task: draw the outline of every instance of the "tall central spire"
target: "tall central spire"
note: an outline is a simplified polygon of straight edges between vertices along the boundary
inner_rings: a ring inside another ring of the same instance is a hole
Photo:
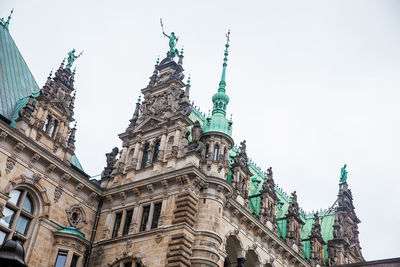
[[[230,29],[226,35],[227,41],[225,45],[223,68],[222,74],[221,76],[221,80],[220,80],[218,92],[223,92],[225,93],[226,82],[225,79],[227,64],[228,58],[228,52],[229,44],[230,38],[229,40],[230,31]]]
[[[232,121],[226,118],[226,109],[229,102],[229,97],[226,93],[226,70],[227,66],[228,56],[229,41],[230,31],[225,35],[227,40],[225,46],[222,72],[221,79],[219,85],[218,92],[213,95],[212,99],[213,105],[212,116],[208,117],[207,121],[203,127],[203,132],[212,132],[210,131],[221,132],[231,136],[232,130]]]
[[[227,40],[225,46],[224,56],[223,63],[223,68],[220,83],[219,81],[219,85],[218,92],[217,93],[213,95],[212,99],[213,103],[213,109],[212,113],[213,115],[218,113],[223,115],[224,116],[226,115],[226,111],[227,105],[229,102],[229,97],[226,93],[225,95],[226,89],[225,90],[226,84],[226,79],[225,81],[228,56],[229,41],[230,30],[226,35]]]

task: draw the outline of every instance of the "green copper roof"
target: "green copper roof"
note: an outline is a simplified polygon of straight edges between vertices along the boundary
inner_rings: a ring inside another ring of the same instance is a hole
[[[83,168],[78,159],[76,155],[74,154],[71,159],[70,163],[79,169],[84,172]]]
[[[0,114],[11,120],[13,116],[18,101],[38,92],[39,88],[34,78],[20,52],[10,34],[6,22],[0,20]]]
[[[226,117],[226,109],[229,102],[229,97],[226,93],[226,72],[228,56],[229,40],[229,36],[230,32],[228,32],[227,37],[227,42],[225,45],[224,57],[223,64],[223,68],[221,78],[219,85],[218,92],[214,94],[212,98],[213,106],[212,115],[207,117],[205,122],[203,126],[203,132],[219,132],[224,133],[230,136],[232,135],[232,120],[228,120]]]
[[[86,240],[85,235],[74,227],[62,227],[61,229],[56,232],[60,233],[64,233],[73,235],[78,236]]]

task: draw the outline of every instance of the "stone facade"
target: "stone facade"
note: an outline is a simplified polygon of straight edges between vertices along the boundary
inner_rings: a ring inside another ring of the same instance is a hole
[[[2,210],[0,225],[0,231],[7,239],[16,231],[24,243],[27,264],[31,267],[55,266],[56,261],[65,260],[65,266],[147,266],[152,267],[217,266],[312,266],[349,263],[363,260],[358,243],[357,219],[352,204],[352,197],[347,185],[341,185],[334,228],[334,238],[328,242],[330,257],[324,261],[324,245],[317,215],[309,239],[311,243],[311,258],[304,257],[301,234],[303,225],[296,194],[293,192],[287,215],[286,238],[278,236],[276,212],[279,200],[276,194],[272,170],[268,169],[267,178],[260,192],[261,210],[259,216],[250,210],[249,182],[252,176],[246,151],[246,141],[242,142],[231,162],[229,154],[235,143],[227,132],[209,131],[203,132],[200,122],[190,118],[192,106],[189,100],[190,84],[183,82],[183,54],[176,61],[171,53],[156,65],[148,86],[142,89],[144,99],[136,104],[135,111],[125,132],[121,133],[122,149],[116,148],[106,155],[106,165],[99,181],[90,180],[86,174],[70,162],[74,155],[76,127],[68,126],[73,122],[74,90],[74,73],[62,63],[54,77],[50,76],[37,97],[33,95],[20,111],[14,128],[7,119],[0,121],[0,206]],[[14,201],[15,194],[31,199],[31,212],[25,210],[25,205]],[[29,218],[27,226],[20,218]]]

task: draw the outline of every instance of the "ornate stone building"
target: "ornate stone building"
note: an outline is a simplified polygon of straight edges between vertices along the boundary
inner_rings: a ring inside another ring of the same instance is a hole
[[[25,249],[25,260],[30,267],[57,266],[117,266],[121,267],[146,266],[221,266],[309,266],[345,264],[363,261],[358,238],[358,219],[355,213],[350,189],[345,179],[339,185],[338,201],[330,209],[311,214],[300,209],[295,191],[289,198],[277,185],[271,168],[265,173],[247,157],[245,140],[237,147],[232,137],[232,120],[225,117],[229,98],[226,91],[225,75],[227,68],[229,38],[225,46],[222,76],[216,93],[212,97],[213,111],[207,116],[192,106],[190,99],[190,80],[184,83],[183,53],[178,54],[173,42],[166,57],[156,64],[147,86],[141,90],[144,98],[135,105],[133,115],[125,131],[119,135],[122,142],[106,156],[106,164],[100,181],[92,179],[84,172],[75,154],[76,127],[74,126],[75,72],[70,69],[77,56],[71,50],[67,62],[63,62],[54,74],[50,74],[45,84],[39,89],[27,65],[10,35],[9,19],[0,21],[0,230],[0,243],[17,234]]]

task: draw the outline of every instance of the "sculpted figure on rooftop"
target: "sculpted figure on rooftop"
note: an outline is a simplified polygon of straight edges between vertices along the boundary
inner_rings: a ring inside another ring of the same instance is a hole
[[[341,169],[340,182],[340,184],[346,183],[347,179],[347,173],[348,173],[346,169],[347,165],[345,163],[344,165]]]
[[[82,55],[83,51],[77,55],[75,55],[76,50],[74,49],[68,53],[68,59],[67,57],[68,62],[66,68],[71,68],[72,65],[75,60]]]
[[[160,23],[162,28],[163,35],[168,38],[169,38],[169,46],[170,48],[169,55],[173,56],[171,57],[178,56],[179,58],[179,52],[177,48],[176,49],[176,45],[177,43],[179,38],[176,36],[174,32],[173,33],[172,31],[170,36],[165,33],[164,30],[163,26],[162,19],[160,19]]]

